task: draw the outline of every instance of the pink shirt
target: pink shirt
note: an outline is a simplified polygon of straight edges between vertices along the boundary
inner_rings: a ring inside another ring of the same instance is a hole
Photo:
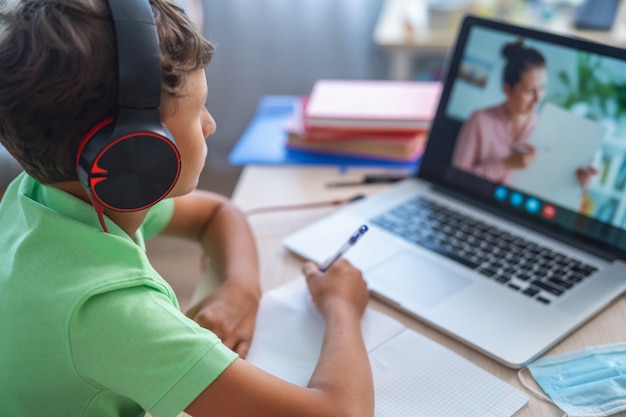
[[[505,170],[502,165],[501,161],[512,153],[512,148],[527,143],[533,131],[537,121],[537,115],[533,113],[523,130],[517,137],[513,137],[510,130],[509,118],[502,104],[474,112],[463,125],[458,136],[453,158],[453,166],[457,168],[474,174],[495,182],[506,183],[514,172]]]

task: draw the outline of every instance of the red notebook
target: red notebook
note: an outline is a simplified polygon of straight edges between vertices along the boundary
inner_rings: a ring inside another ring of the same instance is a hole
[[[355,80],[318,80],[313,88],[304,113],[308,129],[363,129],[388,131],[393,130],[409,130],[428,129],[435,114],[443,86],[438,82]]]
[[[383,160],[398,161],[409,161],[414,160],[422,153],[427,137],[427,132],[423,131],[417,134],[410,141],[384,141],[366,138],[352,140],[330,141],[308,141],[304,139],[296,134],[289,134],[286,144],[288,148],[318,153],[375,158]]]

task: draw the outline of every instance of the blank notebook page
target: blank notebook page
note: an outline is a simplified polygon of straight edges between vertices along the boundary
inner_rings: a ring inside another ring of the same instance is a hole
[[[407,329],[369,353],[374,379],[376,398],[376,417],[405,416],[468,416],[495,417],[512,416],[518,413],[528,402],[527,395],[446,348],[411,330]]]
[[[372,367],[375,389],[376,417],[508,417],[514,415],[528,403],[527,395],[492,375],[443,346],[406,327],[398,321],[378,311],[367,308],[361,322],[364,339]],[[247,360],[269,373],[296,384],[305,386],[314,370],[321,348],[324,330],[324,321],[311,300],[303,276],[290,283],[264,293],[259,308],[255,333]]]

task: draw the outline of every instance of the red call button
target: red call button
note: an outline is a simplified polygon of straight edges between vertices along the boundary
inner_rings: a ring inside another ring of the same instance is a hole
[[[556,215],[556,209],[554,206],[550,205],[545,205],[542,210],[542,213],[545,218],[549,219],[553,219]]]

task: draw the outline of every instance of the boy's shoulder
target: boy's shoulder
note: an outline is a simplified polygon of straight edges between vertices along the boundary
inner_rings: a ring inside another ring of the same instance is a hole
[[[10,184],[0,204],[0,230],[4,230],[0,237],[0,256],[13,265],[12,273],[24,275],[32,273],[38,276],[56,274],[55,281],[71,274],[83,280],[93,275],[101,282],[107,277],[114,281],[118,275],[127,278],[129,269],[138,277],[163,280],[152,267],[145,252],[144,233],[156,234],[167,224],[173,210],[173,204],[170,200],[155,208],[145,222],[146,226],[139,229],[134,239],[130,237],[113,222],[108,222],[110,234],[103,232],[95,211],[91,205],[72,195],[52,186],[43,185],[23,172]]]

